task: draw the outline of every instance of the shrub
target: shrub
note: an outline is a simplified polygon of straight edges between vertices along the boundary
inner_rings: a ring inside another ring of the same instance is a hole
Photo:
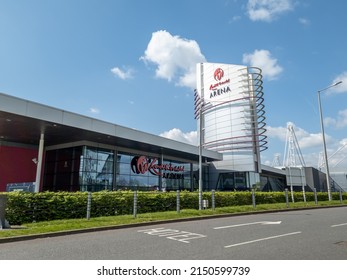
[[[39,193],[19,192],[3,193],[7,195],[6,218],[10,224],[20,224],[33,222],[63,219],[82,218],[86,217],[88,192],[43,192]],[[134,205],[134,193],[131,191],[103,191],[92,193],[91,202],[91,217],[107,216],[132,214]],[[168,211],[176,211],[177,192],[138,192],[137,201],[137,213]],[[218,207],[252,205],[252,192],[215,192],[215,206]],[[255,192],[256,204],[285,203],[285,196],[283,192]],[[180,194],[180,209],[199,209],[199,196],[198,192],[181,191]],[[212,204],[212,197],[211,192],[203,192],[203,199],[209,200],[210,208]],[[324,201],[328,200],[327,193],[317,193],[318,201]],[[294,195],[295,202],[303,201],[303,196],[301,192],[295,192]],[[314,201],[314,194],[310,192],[306,192],[306,201]],[[332,193],[333,200],[340,200],[339,193]],[[347,193],[343,193],[343,198],[347,200]],[[291,201],[290,196],[289,192],[289,201]]]

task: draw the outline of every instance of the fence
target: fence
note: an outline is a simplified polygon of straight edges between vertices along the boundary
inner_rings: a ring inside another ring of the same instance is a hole
[[[80,192],[75,193],[63,192],[45,192],[39,193],[17,192],[4,193],[7,197],[6,218],[12,225],[26,223],[62,219],[87,218],[105,216],[128,215],[136,216],[141,213],[171,211],[175,211],[178,213],[183,209],[199,209],[199,192],[193,192],[181,191],[173,192],[150,192],[128,191],[117,191],[111,192],[103,191],[94,193]],[[283,192],[236,192],[203,192],[202,197],[202,209],[213,209],[222,207],[247,205],[256,208],[258,204],[285,203],[289,207],[289,203],[314,201],[316,205],[320,201],[328,200],[327,193],[307,192],[306,193],[296,192],[289,194],[287,189]],[[332,193],[333,200],[339,200],[343,204],[343,199],[347,199],[347,193]]]

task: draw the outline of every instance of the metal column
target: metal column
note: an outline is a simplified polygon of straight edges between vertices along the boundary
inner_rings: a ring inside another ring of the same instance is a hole
[[[41,133],[39,144],[38,158],[36,174],[35,187],[35,192],[39,192],[40,191],[41,175],[43,159],[44,141],[44,135],[45,134]]]

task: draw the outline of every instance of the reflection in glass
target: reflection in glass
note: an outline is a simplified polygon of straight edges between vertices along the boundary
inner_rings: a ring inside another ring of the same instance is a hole
[[[112,190],[113,182],[113,160],[114,156],[113,151],[100,150],[84,146],[80,161],[80,185],[81,191],[93,191],[108,190]]]

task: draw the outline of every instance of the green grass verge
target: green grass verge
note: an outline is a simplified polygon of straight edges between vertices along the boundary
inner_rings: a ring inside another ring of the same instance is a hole
[[[253,206],[240,206],[217,208],[213,211],[212,209],[199,210],[189,209],[183,209],[178,213],[175,211],[138,214],[135,219],[132,215],[112,216],[87,219],[80,219],[58,220],[24,224],[19,227],[14,226],[10,229],[0,230],[0,238],[13,237],[27,235],[31,235],[84,229],[106,227],[121,225],[125,225],[158,221],[178,220],[180,219],[197,217],[241,213],[251,213],[270,210],[293,209],[313,207],[336,206],[341,206],[341,201],[323,201],[315,205],[314,202],[303,202],[289,203],[289,209],[285,203],[269,204],[260,204],[253,208]],[[347,200],[343,200],[342,204],[347,206]]]

